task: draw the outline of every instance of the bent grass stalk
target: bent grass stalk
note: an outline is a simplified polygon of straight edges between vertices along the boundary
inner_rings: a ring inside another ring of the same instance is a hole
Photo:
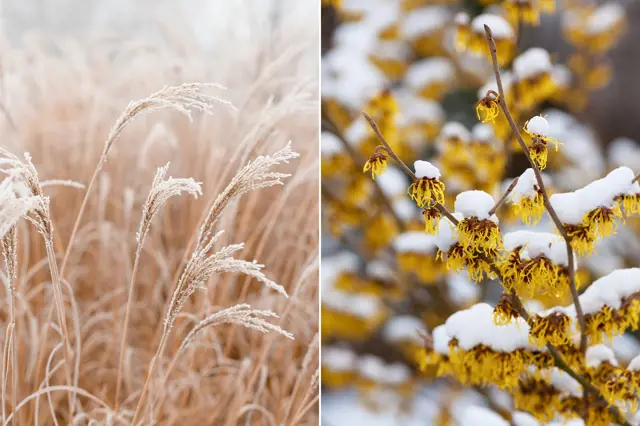
[[[136,425],[143,411],[150,383],[160,358],[163,354],[169,335],[177,317],[188,298],[199,288],[202,288],[211,277],[223,273],[242,273],[257,280],[286,297],[288,296],[284,288],[267,278],[261,271],[263,265],[235,259],[231,256],[243,248],[245,244],[233,244],[213,252],[216,243],[224,232],[213,233],[215,223],[224,209],[232,199],[255,190],[283,184],[282,179],[291,175],[270,171],[273,167],[298,157],[297,153],[291,151],[290,141],[284,148],[269,156],[260,156],[250,162],[237,173],[226,188],[218,196],[212,205],[200,229],[194,250],[180,277],[166,310],[162,336],[151,362],[133,415],[132,424]]]
[[[170,197],[179,195],[183,192],[189,193],[196,198],[202,194],[201,186],[191,178],[183,179],[170,178],[163,180],[169,167],[169,162],[163,167],[158,169],[146,202],[143,207],[141,220],[138,232],[136,237],[137,245],[126,305],[120,347],[116,379],[115,407],[114,410],[117,414],[119,408],[122,371],[124,360],[130,313],[135,291],[135,282],[143,246],[150,229],[152,220],[162,206]]]

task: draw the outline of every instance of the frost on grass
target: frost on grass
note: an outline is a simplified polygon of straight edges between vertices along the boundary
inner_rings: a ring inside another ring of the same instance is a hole
[[[8,231],[18,222],[20,218],[27,216],[29,212],[41,205],[42,201],[41,196],[25,196],[21,197],[17,196],[14,187],[14,179],[11,177],[6,177],[0,184],[0,238],[3,238]]]
[[[165,179],[170,163],[167,163],[164,167],[158,168],[157,172],[153,181],[152,186],[147,199],[142,209],[142,217],[139,230],[136,236],[136,240],[140,244],[148,232],[152,220],[160,208],[169,198],[179,195],[184,192],[188,193],[196,198],[202,194],[201,184],[197,182],[192,178],[174,178],[170,177]]]
[[[274,332],[290,339],[294,338],[292,334],[284,330],[280,327],[268,321],[269,318],[279,318],[275,313],[267,310],[252,309],[248,304],[239,304],[232,307],[224,309],[203,319],[187,334],[178,350],[178,353],[191,344],[198,334],[208,327],[212,327],[224,324],[236,324],[263,333]]]
[[[256,279],[282,295],[287,296],[285,289],[271,280],[261,271],[264,265],[242,260],[236,259],[231,255],[244,248],[244,244],[232,244],[210,254],[214,245],[224,232],[220,231],[203,247],[194,251],[181,277],[175,290],[165,317],[165,329],[170,329],[187,299],[198,289],[204,289],[207,281],[215,275],[225,273],[241,273]]]
[[[206,218],[202,225],[198,239],[198,246],[200,246],[211,237],[214,226],[222,211],[232,199],[240,197],[248,192],[283,184],[282,179],[291,176],[289,174],[272,171],[271,169],[277,165],[286,164],[291,160],[299,157],[299,154],[291,150],[291,143],[289,142],[285,147],[271,155],[260,156],[250,162],[239,171],[236,174],[223,192],[219,194],[209,210]]]

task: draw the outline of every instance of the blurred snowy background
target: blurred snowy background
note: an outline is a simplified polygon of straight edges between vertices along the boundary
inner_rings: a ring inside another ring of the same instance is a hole
[[[488,61],[454,50],[456,14],[464,10],[474,17],[483,12],[501,14],[500,2],[448,1],[344,0],[323,6],[322,35],[323,45],[322,82],[323,112],[322,157],[323,205],[322,320],[323,338],[322,356],[323,374],[322,420],[324,425],[387,425],[532,426],[545,424],[515,409],[509,394],[489,387],[481,392],[435,376],[433,371],[420,372],[414,354],[424,344],[420,335],[443,323],[450,312],[484,301],[495,306],[502,288],[490,279],[474,284],[465,273],[442,273],[434,262],[436,248],[424,231],[423,215],[406,194],[410,181],[390,159],[387,170],[375,180],[406,229],[400,234],[367,173],[361,173],[361,166],[379,143],[367,133],[367,123],[357,117],[361,111],[376,111],[376,95],[389,88],[397,102],[399,145],[407,145],[400,157],[411,167],[416,159],[432,161],[444,170],[446,161],[438,144],[449,137],[450,121],[462,122],[464,137],[477,142],[484,135],[495,142],[496,136],[476,119],[475,104],[485,92],[478,90],[493,74]],[[517,37],[517,53],[536,46],[548,50],[551,65],[547,71],[559,92],[538,100],[519,124],[539,113],[548,119],[552,135],[564,144],[558,153],[549,150],[551,165],[545,171],[553,192],[572,191],[623,165],[640,172],[640,124],[633,113],[640,107],[640,85],[637,81],[640,3],[631,1],[609,2],[557,1],[557,13],[543,14],[539,26],[524,25]],[[608,30],[618,34],[612,48],[598,54],[591,67],[606,69],[607,82],[577,89],[571,96],[580,72],[573,68],[576,48],[565,39],[570,27],[570,10],[606,5],[612,5]],[[593,256],[580,258],[578,273],[585,286],[615,269],[640,265],[639,221],[633,219],[621,226],[615,236],[599,241]],[[503,168],[500,154],[474,177],[442,175],[448,191],[446,204],[450,207],[457,192],[481,188],[497,198],[511,181],[529,166],[523,155],[513,155]],[[623,366],[640,352],[640,343],[633,332],[607,342]],[[498,211],[502,233],[522,229],[524,225],[506,208]],[[565,295],[557,300],[528,300],[531,311],[569,302]],[[545,217],[533,230],[552,231],[554,226]],[[584,425],[580,420],[547,424]],[[402,254],[416,256],[403,264]]]

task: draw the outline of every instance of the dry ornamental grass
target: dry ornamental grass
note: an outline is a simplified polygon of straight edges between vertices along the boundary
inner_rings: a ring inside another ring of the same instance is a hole
[[[247,9],[242,16],[248,26],[259,27],[249,40],[231,35],[225,41],[227,50],[210,55],[175,37],[159,42],[116,42],[108,37],[76,43],[33,36],[18,45],[3,42],[0,78],[1,132],[0,234],[4,265],[1,276],[5,289],[0,300],[3,417],[6,424],[141,424],[300,425],[317,423],[318,380],[318,237],[317,74],[304,47],[317,44],[313,26],[303,31],[294,24],[295,16],[274,18],[276,30],[257,25],[259,12]],[[238,44],[248,42],[251,47],[241,52]],[[190,83],[215,81],[224,84]]]

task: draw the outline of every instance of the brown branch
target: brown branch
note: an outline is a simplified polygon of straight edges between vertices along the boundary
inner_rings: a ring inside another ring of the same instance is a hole
[[[371,116],[365,112],[361,113],[368,122],[372,129],[386,149],[388,153],[404,170],[412,179],[414,182],[419,180],[412,170],[399,158],[390,146],[382,134],[379,128]]]
[[[346,140],[344,136],[333,122],[327,117],[325,117],[323,111],[323,118],[322,122],[325,127],[323,128],[336,136],[357,167],[362,169],[366,161],[353,148]],[[401,231],[402,232],[406,231],[407,227],[406,225],[393,208],[392,203],[375,180],[372,180],[373,186],[379,201],[392,217]]]
[[[489,217],[496,213],[497,209],[504,203],[509,195],[513,190],[517,184],[519,177],[516,177],[509,186],[505,192],[502,196],[494,206],[488,213]]]
[[[496,45],[492,36],[491,29],[485,24],[485,30],[492,60],[498,90],[500,95],[498,101],[521,147],[535,174],[536,180],[542,194],[545,207],[555,225],[565,242],[567,252],[569,275],[569,285],[577,316],[581,332],[580,349],[583,355],[586,353],[587,343],[586,325],[584,315],[578,295],[575,279],[575,263],[573,250],[571,246],[571,240],[566,231],[565,227],[552,206],[539,169],[529,154],[529,150],[507,106],[497,58],[497,54]]]
[[[485,24],[485,31],[491,54],[496,81],[500,96],[498,101],[524,153],[532,167],[539,187],[542,193],[545,207],[565,242],[567,249],[570,288],[581,331],[580,349],[583,355],[586,353],[587,337],[584,316],[578,295],[575,280],[575,261],[570,239],[563,224],[557,215],[551,204],[539,169],[530,157],[528,149],[510,113],[506,102],[498,64],[496,46],[490,28]],[[547,343],[547,348],[554,359],[556,366],[567,373],[584,387],[585,391],[590,392],[606,402],[597,388],[590,383],[583,377],[579,375],[565,362],[560,353],[553,345]],[[616,407],[611,406],[610,410],[616,417],[619,424],[629,425]],[[524,314],[523,318],[528,321],[529,316],[517,295],[515,298]]]
[[[390,146],[380,131],[379,128],[371,116],[364,111],[362,114],[368,122],[380,141],[384,146],[388,152],[388,153],[401,167],[414,182],[419,180],[415,174],[396,154]],[[458,221],[446,207],[440,203],[436,203],[435,207],[441,215],[446,217],[454,226],[458,224]]]

